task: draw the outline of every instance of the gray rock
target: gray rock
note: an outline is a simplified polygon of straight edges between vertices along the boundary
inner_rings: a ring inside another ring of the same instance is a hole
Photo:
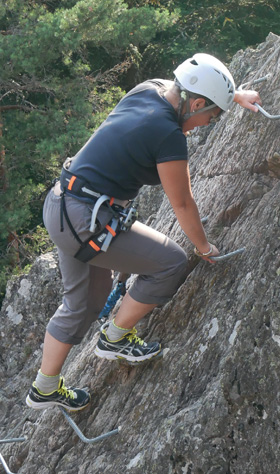
[[[2,439],[26,415],[28,420],[14,432],[15,437],[24,434],[29,441],[3,446],[2,452],[12,471],[26,474],[35,471],[41,474],[247,474],[278,474],[280,470],[279,438],[280,306],[279,290],[280,270],[279,234],[280,220],[280,160],[279,121],[270,121],[260,114],[254,114],[236,105],[203,139],[194,134],[189,140],[197,140],[198,148],[192,147],[191,160],[193,190],[201,215],[210,217],[205,227],[210,240],[224,253],[242,247],[247,247],[242,255],[211,265],[194,257],[191,245],[181,231],[168,202],[160,193],[157,210],[153,203],[142,213],[144,219],[151,215],[150,224],[175,239],[189,252],[193,270],[172,300],[162,308],[157,308],[139,324],[139,330],[144,338],[160,340],[165,349],[163,358],[137,367],[98,359],[92,353],[98,337],[98,324],[93,325],[82,344],[71,352],[63,371],[68,383],[88,386],[93,395],[91,406],[73,417],[86,436],[91,438],[122,425],[121,433],[92,446],[82,443],[57,409],[36,413],[24,407],[25,394],[39,365],[45,324],[61,298],[61,284],[54,254],[47,254],[36,261],[29,274],[10,282],[1,313],[1,387],[0,398]],[[264,108],[274,114],[279,114],[279,74],[280,38],[272,34],[255,50],[249,49],[236,55],[231,64],[232,73],[241,83],[271,73],[271,81],[255,86],[261,93]]]

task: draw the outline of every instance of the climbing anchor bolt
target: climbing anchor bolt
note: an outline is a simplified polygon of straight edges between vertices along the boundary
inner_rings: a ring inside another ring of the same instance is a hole
[[[116,429],[92,439],[86,438],[67,412],[66,410],[61,407],[59,407],[60,410],[70,425],[71,426],[82,441],[89,444],[101,441],[113,435],[115,435],[119,433],[121,429],[121,426]]]

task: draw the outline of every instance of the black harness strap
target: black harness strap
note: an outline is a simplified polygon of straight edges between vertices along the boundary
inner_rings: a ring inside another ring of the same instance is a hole
[[[110,240],[114,238],[118,235],[121,230],[120,226],[118,224],[115,230],[111,227],[113,220],[117,218],[114,216],[108,223],[105,227],[95,234],[90,236],[87,240],[83,242],[79,237],[73,226],[71,222],[66,208],[65,195],[65,188],[61,194],[60,221],[60,229],[62,233],[64,231],[63,218],[64,216],[65,218],[70,230],[77,241],[80,245],[80,248],[74,256],[76,258],[84,263],[88,262],[88,261],[93,259],[102,249],[103,242],[106,240],[108,234],[110,234],[111,238]]]
[[[70,167],[71,163],[71,159],[67,159],[63,166],[61,173],[60,180],[61,186],[65,193],[70,195],[83,197],[93,201],[101,197],[101,194],[92,189],[89,183],[83,178],[70,172],[68,168]]]
[[[60,231],[63,232],[64,230],[63,220],[63,216],[65,216],[65,218],[70,229],[73,235],[78,242],[81,246],[84,246],[84,242],[80,239],[73,226],[70,220],[69,216],[67,212],[65,201],[65,190],[63,190],[63,192],[61,194],[61,198],[60,217],[60,222],[61,226]]]
[[[86,241],[81,244],[80,248],[74,257],[81,261],[85,263],[92,259],[100,253],[103,249],[103,243],[106,239],[109,233],[110,235],[110,242],[114,238],[119,234],[121,230],[118,224],[115,231],[111,226],[114,217],[106,227],[95,235],[90,236]]]

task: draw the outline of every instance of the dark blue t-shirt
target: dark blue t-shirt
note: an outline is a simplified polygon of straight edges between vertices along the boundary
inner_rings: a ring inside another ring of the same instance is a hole
[[[72,173],[85,178],[95,191],[120,199],[131,199],[135,197],[143,184],[155,185],[160,183],[156,165],[159,163],[176,160],[187,160],[187,150],[186,139],[178,122],[177,114],[172,106],[163,96],[164,92],[173,82],[156,79],[152,81],[147,81],[132,89],[119,103],[85,145],[73,159],[70,169]]]

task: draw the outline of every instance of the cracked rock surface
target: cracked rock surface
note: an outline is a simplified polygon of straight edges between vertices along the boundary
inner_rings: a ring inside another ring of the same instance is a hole
[[[85,411],[71,416],[86,436],[92,438],[121,426],[120,433],[96,444],[83,444],[57,408],[35,413],[25,407],[25,395],[39,367],[45,326],[61,298],[61,284],[55,251],[37,259],[29,273],[10,282],[0,316],[1,349],[0,438],[4,438],[26,416],[25,422],[14,430],[13,436],[26,436],[26,442],[1,445],[1,451],[12,472],[24,474],[150,474],[278,474],[280,470],[279,438],[280,366],[280,302],[279,293],[280,271],[280,120],[273,121],[235,105],[212,129],[195,132],[190,138],[192,185],[201,216],[209,216],[205,228],[209,239],[224,253],[243,247],[247,249],[242,255],[211,265],[193,255],[192,246],[182,233],[168,202],[159,186],[156,210],[153,190],[146,189],[141,199],[145,208],[142,213],[152,226],[172,237],[189,252],[192,271],[173,299],[162,308],[157,308],[138,325],[139,334],[149,340],[156,339],[161,341],[165,350],[163,358],[135,367],[115,361],[98,360],[92,352],[98,338],[98,322],[93,325],[82,344],[72,350],[65,366],[64,375],[69,385],[87,386],[92,394],[92,403]],[[280,114],[280,37],[270,34],[265,42],[256,49],[241,51],[234,57],[230,68],[240,84],[271,73],[270,81],[257,84],[265,109],[272,114]]]

